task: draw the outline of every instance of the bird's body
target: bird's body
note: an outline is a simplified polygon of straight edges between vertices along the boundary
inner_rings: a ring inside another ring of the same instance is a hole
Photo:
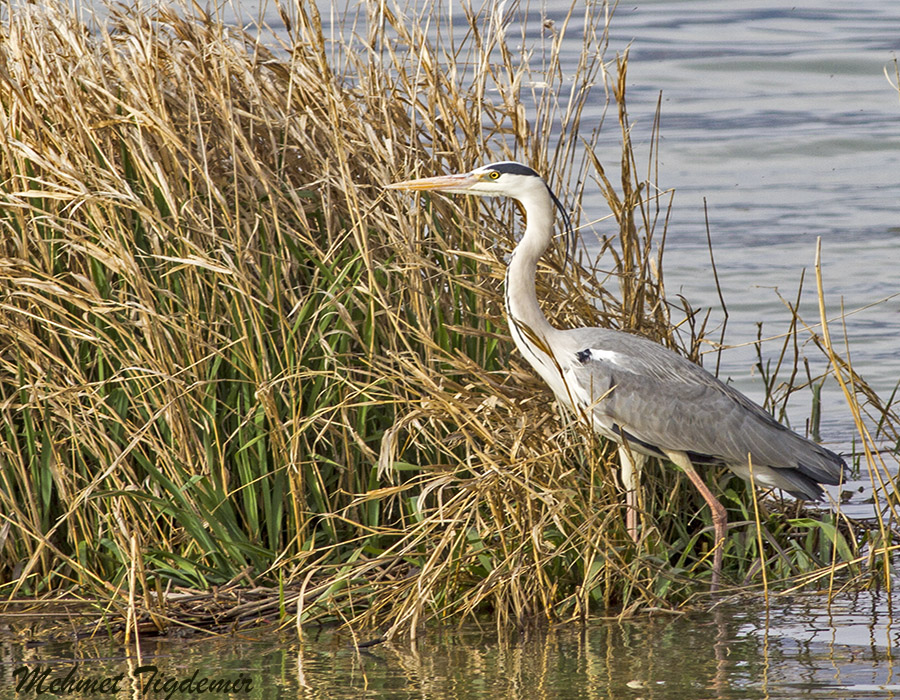
[[[668,451],[685,452],[694,464],[725,466],[749,481],[748,454],[752,462],[757,485],[783,489],[798,498],[816,499],[822,496],[821,484],[834,482],[836,455],[784,427],[759,406],[694,363],[653,341],[623,332],[599,328],[582,328],[560,332],[550,341],[564,381],[548,382],[559,399],[590,416],[595,431],[618,442],[627,441],[632,451],[651,457],[665,458]]]
[[[559,330],[550,324],[540,308],[535,291],[537,261],[551,243],[555,209],[565,215],[558,200],[534,170],[518,163],[505,162],[485,166],[464,174],[414,180],[390,186],[399,189],[430,190],[487,196],[509,196],[517,199],[525,210],[526,229],[510,260],[506,277],[505,300],[511,335],[518,349],[553,391],[560,402],[588,420],[596,432],[619,443],[624,482],[630,507],[629,531],[635,536],[635,474],[647,456],[669,459],[684,470],[712,510],[716,539],[712,585],[716,587],[721,563],[721,543],[725,535],[725,511],[696,472],[693,465],[721,465],[758,485],[783,489],[797,497],[815,499],[822,496],[821,483],[838,484],[845,466],[841,457],[785,428],[754,402],[687,359],[651,340],[621,331],[594,327]]]

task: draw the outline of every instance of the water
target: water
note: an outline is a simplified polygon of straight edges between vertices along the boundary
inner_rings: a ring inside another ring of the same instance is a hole
[[[357,651],[349,635],[307,629],[303,642],[271,628],[250,629],[215,639],[200,637],[143,640],[140,658],[117,642],[103,638],[75,643],[57,642],[28,646],[0,641],[0,698],[14,697],[17,668],[48,672],[45,683],[67,675],[78,658],[77,678],[121,678],[117,692],[103,697],[134,698],[135,678],[150,679],[155,666],[156,685],[140,697],[163,698],[178,683],[205,678],[241,684],[225,698],[393,698],[476,700],[480,698],[715,698],[719,699],[900,698],[900,669],[892,653],[900,644],[900,630],[891,625],[890,602],[884,597],[862,594],[835,602],[829,609],[821,598],[776,598],[768,612],[760,602],[728,603],[710,612],[652,615],[624,621],[595,621],[548,630],[501,634],[472,625],[424,632],[419,640],[381,644]],[[0,620],[6,640],[32,626],[31,622]],[[192,697],[189,693],[175,691],[171,698]],[[17,697],[36,697],[36,688]]]

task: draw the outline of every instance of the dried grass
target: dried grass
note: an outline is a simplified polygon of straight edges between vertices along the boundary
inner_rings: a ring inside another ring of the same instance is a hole
[[[540,31],[541,53],[522,55],[513,17],[471,12],[465,37],[449,38],[436,15],[415,19],[382,5],[360,35],[329,47],[311,6],[281,7],[290,35],[278,51],[191,9],[147,14],[115,7],[108,28],[93,34],[53,1],[12,13],[0,36],[0,573],[6,598],[90,595],[123,615],[131,632],[183,618],[200,625],[190,591],[229,591],[209,621],[220,624],[270,612],[413,634],[423,622],[491,613],[499,624],[581,618],[593,610],[629,611],[684,602],[708,575],[711,538],[698,500],[671,470],[647,471],[645,537],[638,549],[627,536],[610,448],[550,410],[551,394],[512,351],[503,321],[500,286],[515,210],[436,198],[419,208],[381,188],[388,182],[513,156],[548,174],[573,207],[593,174],[617,224],[601,253],[615,262],[611,275],[583,255],[568,268],[560,250],[541,268],[538,292],[556,323],[610,325],[642,332],[697,357],[703,332],[674,333],[660,273],[668,194],[656,188],[653,152],[644,177],[632,146],[623,89],[628,56],[604,65],[606,7],[594,5]],[[727,576],[738,585],[757,585],[761,542],[769,584],[844,566],[854,575],[880,570],[893,546],[889,522],[878,545],[885,558],[859,559],[859,535],[840,519],[827,529],[773,507],[753,518],[745,488],[726,491],[734,522],[726,556]],[[599,92],[614,105],[623,146],[619,182],[611,182],[590,148],[600,132],[581,133],[581,111]],[[585,48],[573,79],[559,52],[563,36],[583,31]],[[526,90],[536,112],[524,112]]]

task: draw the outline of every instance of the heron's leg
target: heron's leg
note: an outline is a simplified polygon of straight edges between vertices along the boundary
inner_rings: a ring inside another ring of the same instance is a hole
[[[711,511],[714,529],[715,543],[712,577],[710,591],[715,592],[718,586],[722,563],[722,558],[727,522],[727,513],[724,507],[715,497],[694,468],[689,458],[684,452],[676,451],[665,451],[669,459],[683,470],[703,497]]]
[[[640,508],[640,483],[641,471],[646,459],[644,455],[632,452],[626,445],[620,445],[618,449],[620,460],[622,483],[626,493],[626,528],[633,541],[638,542],[638,515]]]

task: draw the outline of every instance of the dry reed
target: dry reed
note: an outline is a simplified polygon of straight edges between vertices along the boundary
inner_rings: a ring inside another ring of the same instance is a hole
[[[537,28],[522,16],[470,13],[464,39],[387,7],[335,47],[326,42],[313,6],[279,7],[288,27],[282,46],[267,50],[254,37],[194,11],[111,9],[109,25],[92,34],[58,2],[12,12],[0,36],[0,573],[6,600],[84,594],[121,613],[128,633],[164,628],[174,620],[198,626],[302,609],[302,622],[331,620],[412,635],[423,623],[491,612],[499,624],[582,618],[593,611],[673,605],[693,596],[708,575],[711,538],[700,502],[670,470],[648,470],[644,540],[638,548],[627,538],[610,448],[550,409],[551,394],[512,351],[503,320],[500,287],[516,211],[436,198],[419,207],[381,188],[387,182],[513,157],[549,174],[572,207],[594,175],[616,221],[600,252],[614,263],[611,275],[583,255],[570,267],[559,252],[540,271],[539,293],[556,323],[610,325],[641,332],[697,358],[703,329],[675,334],[664,294],[661,251],[670,194],[656,188],[653,152],[642,177],[623,98],[628,56],[604,64],[607,7],[593,4],[562,22]],[[744,487],[725,491],[734,520],[726,554],[727,577],[737,585],[758,584],[761,560],[769,585],[843,566],[859,576],[882,568],[877,557],[860,560],[857,532],[836,520],[829,530],[763,501],[755,518]],[[581,113],[598,92],[613,105],[623,149],[616,183],[591,154],[598,131],[581,134]],[[585,45],[574,78],[560,56],[561,40],[577,30]],[[530,57],[514,46],[530,40],[543,48]],[[889,524],[878,547],[892,548]]]

